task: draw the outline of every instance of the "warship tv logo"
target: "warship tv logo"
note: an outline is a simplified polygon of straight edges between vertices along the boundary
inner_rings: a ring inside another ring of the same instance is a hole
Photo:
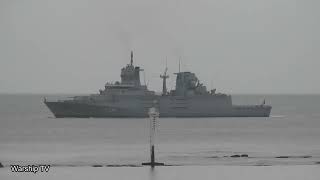
[[[11,171],[14,172],[33,172],[35,174],[38,172],[49,172],[50,166],[51,165],[23,165],[25,166],[17,165],[11,165]]]

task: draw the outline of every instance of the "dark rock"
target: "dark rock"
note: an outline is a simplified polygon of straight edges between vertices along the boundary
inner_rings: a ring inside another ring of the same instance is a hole
[[[123,165],[119,164],[109,164],[111,165],[106,165],[106,167],[142,167],[142,165],[128,164],[121,164]]]
[[[248,154],[242,154],[241,157],[249,157]]]
[[[302,156],[302,158],[311,158],[313,156]]]
[[[127,165],[127,167],[141,167],[143,166],[135,165]]]
[[[275,158],[310,158],[313,156],[306,155],[304,156],[279,156]]]
[[[92,165],[92,167],[104,167],[101,165]]]
[[[242,157],[239,155],[233,155],[229,157],[235,158]]]
[[[320,164],[320,162],[315,162],[315,164]]]
[[[289,158],[289,156],[277,156],[279,157],[275,157],[278,158]]]
[[[257,164],[254,166],[271,166],[273,165],[265,164]]]
[[[4,167],[0,161],[0,168],[3,168]]]

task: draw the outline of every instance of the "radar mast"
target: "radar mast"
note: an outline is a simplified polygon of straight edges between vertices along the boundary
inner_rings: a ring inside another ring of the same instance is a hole
[[[166,67],[163,75],[159,75],[161,76],[159,77],[163,79],[163,86],[162,95],[166,95],[167,94],[166,79],[169,78],[169,75],[167,75],[167,69],[168,71],[167,64],[167,60],[166,63]]]
[[[133,64],[133,51],[131,51],[131,60],[130,63],[132,67]]]

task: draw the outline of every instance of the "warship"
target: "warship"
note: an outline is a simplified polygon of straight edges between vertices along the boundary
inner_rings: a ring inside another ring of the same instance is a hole
[[[146,85],[142,85],[140,81],[140,72],[144,70],[138,66],[134,66],[133,61],[133,53],[131,50],[131,56],[130,63],[121,69],[121,80],[114,83],[106,83],[104,89],[98,91],[100,93],[83,96],[75,96],[68,99],[51,101],[44,98],[44,102],[56,118],[75,117],[83,118],[94,117],[148,117],[148,110],[152,107],[156,107],[160,113],[160,117],[269,117],[272,107],[265,104],[265,99],[262,104],[254,105],[233,105],[231,95],[216,93],[215,89],[208,91],[206,87],[201,83],[194,73],[190,72],[180,72],[180,67],[178,73],[174,73],[176,76],[176,85],[175,89],[167,92],[166,81],[169,77],[167,74],[167,67],[164,73],[160,77],[163,83],[162,93],[158,94],[148,89]]]

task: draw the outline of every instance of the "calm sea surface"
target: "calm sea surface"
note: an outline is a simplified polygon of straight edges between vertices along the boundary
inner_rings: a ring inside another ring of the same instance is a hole
[[[267,103],[273,106],[270,118],[159,118],[159,130],[157,136],[156,157],[158,161],[171,165],[176,165],[189,167],[234,166],[268,166],[313,165],[320,161],[320,95],[234,95],[233,100],[234,104],[260,104],[265,97]],[[50,164],[54,167],[58,168],[74,166],[81,168],[94,165],[102,165],[117,166],[124,165],[139,166],[142,162],[149,161],[149,138],[148,119],[133,118],[129,119],[97,118],[69,118],[55,119],[51,113],[42,102],[43,95],[9,95],[1,94],[0,99],[0,161],[7,167],[11,164]],[[237,154],[247,154],[250,158],[231,158],[230,156]],[[54,99],[56,95],[45,95]],[[281,159],[277,156],[289,156]]]

